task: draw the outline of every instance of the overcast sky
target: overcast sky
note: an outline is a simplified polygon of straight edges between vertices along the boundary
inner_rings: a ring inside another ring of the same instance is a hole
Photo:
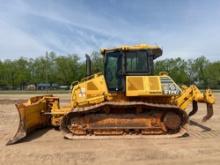
[[[164,51],[164,58],[176,57],[189,58],[195,58],[204,54],[209,60],[220,60],[220,1],[218,0],[163,0],[68,0],[0,0],[0,59],[12,59],[22,57],[37,57],[45,54],[46,51],[54,51],[59,54],[77,53],[84,57],[84,53],[90,53],[94,50],[98,51],[102,47],[111,47],[123,44],[132,44],[145,43],[156,44],[162,47]]]

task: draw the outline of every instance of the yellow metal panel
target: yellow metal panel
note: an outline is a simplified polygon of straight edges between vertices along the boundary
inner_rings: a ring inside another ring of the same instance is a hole
[[[160,95],[162,94],[162,90],[160,80],[160,76],[144,76],[145,82],[145,87],[146,85],[145,91],[147,95]]]
[[[162,95],[162,90],[160,80],[160,76],[127,76],[126,79],[126,96],[147,96],[158,95]]]
[[[140,76],[127,76],[126,79],[126,95],[129,96],[134,96],[143,95],[145,92],[145,90],[144,77]]]
[[[73,106],[80,105],[93,104],[98,103],[104,100],[104,97],[108,92],[104,77],[103,75],[94,75],[87,79],[74,86],[73,90],[72,91],[72,104]]]
[[[131,91],[138,90],[144,90],[144,82],[143,77],[136,77],[132,76],[134,77],[128,77],[128,90],[133,90]]]
[[[125,51],[129,51],[142,50],[146,50],[150,51],[154,54],[158,56],[162,55],[162,50],[159,46],[146,44],[140,44],[136,45],[123,45],[119,47],[112,48],[108,49],[110,48],[105,48],[101,49],[101,54],[104,55],[105,55],[105,52],[108,51],[121,51],[119,50]]]
[[[155,76],[157,77],[153,76],[150,76],[152,77],[146,77],[148,78],[149,86],[150,91],[161,91],[161,89],[159,77]]]

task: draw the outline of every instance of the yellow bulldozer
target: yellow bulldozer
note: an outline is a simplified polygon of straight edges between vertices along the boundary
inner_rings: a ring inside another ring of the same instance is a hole
[[[52,95],[39,96],[30,98],[27,102],[16,104],[17,109],[20,117],[20,121],[18,129],[14,137],[9,140],[7,144],[13,144],[23,139],[36,130],[42,128],[50,126],[56,127],[65,132],[65,137],[71,139],[80,137],[115,136],[134,136],[138,135],[145,136],[157,136],[180,137],[187,133],[187,126],[189,122],[189,117],[195,114],[198,109],[198,102],[207,103],[207,112],[202,121],[207,121],[213,114],[213,106],[215,99],[211,90],[207,89],[202,93],[195,85],[179,87],[174,81],[166,72],[162,72],[158,75],[154,75],[154,60],[162,55],[162,49],[158,46],[143,44],[138,45],[124,45],[119,47],[108,49],[101,49],[101,53],[104,61],[104,73],[91,74],[91,62],[90,57],[86,54],[86,64],[87,76],[81,80],[72,83],[71,97],[71,101],[68,105],[61,107],[59,98]],[[185,110],[191,103],[193,108],[190,113]]]

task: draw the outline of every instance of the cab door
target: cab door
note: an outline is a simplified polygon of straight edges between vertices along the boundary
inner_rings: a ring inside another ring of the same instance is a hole
[[[122,67],[123,63],[123,53],[119,51],[115,52],[110,52],[106,54],[105,61],[105,69],[104,73],[107,85],[109,91],[122,91],[123,89],[123,71]]]

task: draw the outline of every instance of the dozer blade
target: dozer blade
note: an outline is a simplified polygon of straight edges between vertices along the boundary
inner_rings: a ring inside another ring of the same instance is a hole
[[[50,123],[50,117],[47,115],[43,115],[42,112],[44,112],[48,111],[48,105],[46,98],[49,97],[51,98],[53,96],[38,96],[30,98],[27,102],[23,103],[17,104],[16,105],[19,116],[19,125],[16,133],[15,136],[8,141],[7,145],[13,144],[23,139],[37,129],[45,127],[49,125]]]

